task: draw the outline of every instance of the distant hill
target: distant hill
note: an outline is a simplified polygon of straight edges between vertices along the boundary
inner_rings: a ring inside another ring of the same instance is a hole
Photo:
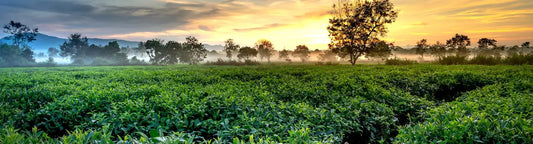
[[[42,52],[46,52],[50,47],[58,48],[59,50],[59,46],[64,43],[67,39],[57,37],[44,34],[40,33],[38,33],[35,41],[32,41],[32,42],[28,44],[36,53]],[[119,43],[120,47],[129,47],[131,48],[138,47],[139,42],[135,41],[131,41],[116,39],[108,39],[92,38],[88,38],[89,45],[90,44],[100,45],[102,46],[107,45],[109,42],[116,41]],[[206,49],[219,51],[223,50],[223,46],[219,45],[205,45]],[[13,40],[10,40],[10,37],[5,37],[1,39],[0,40],[1,43],[7,43],[11,44]]]

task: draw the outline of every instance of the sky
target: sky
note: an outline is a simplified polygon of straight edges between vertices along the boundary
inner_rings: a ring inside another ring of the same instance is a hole
[[[11,20],[18,21],[31,27],[38,27],[41,33],[65,38],[74,33],[80,33],[89,37],[102,38],[111,38],[138,41],[143,41],[155,38],[166,40],[184,41],[186,36],[195,36],[202,42],[208,44],[222,44],[226,39],[231,38],[237,43],[244,46],[252,46],[258,39],[267,39],[273,42],[275,49],[279,50],[286,49],[292,50],[298,45],[306,44],[310,49],[326,49],[329,42],[327,27],[334,0],[0,0],[0,23],[7,23]],[[483,37],[497,39],[499,45],[519,45],[526,41],[533,41],[533,0],[391,0],[400,12],[396,21],[388,26],[389,32],[382,38],[399,46],[408,47],[425,38],[431,43],[438,41],[444,42],[452,37],[457,33],[469,35],[473,44]]]

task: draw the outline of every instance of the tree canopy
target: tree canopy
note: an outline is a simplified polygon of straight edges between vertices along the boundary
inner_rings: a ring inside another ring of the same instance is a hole
[[[78,33],[69,35],[68,41],[65,41],[60,47],[60,56],[65,57],[70,57],[71,61],[75,64],[82,65],[123,65],[128,63],[127,55],[124,53],[122,53],[119,45],[117,41],[110,42],[105,46],[89,45],[87,37],[82,37],[82,35]]]
[[[12,35],[13,45],[20,47],[32,41],[36,40],[35,37],[36,37],[38,32],[38,28],[36,28],[32,29],[25,25],[18,22],[11,21],[3,27],[5,33]]]
[[[293,56],[298,57],[299,57],[302,62],[308,61],[307,60],[309,57],[309,52],[310,54],[308,47],[305,45],[298,45],[294,51]]]
[[[174,41],[169,41],[165,45],[163,40],[155,39],[140,43],[146,50],[147,54],[150,58],[150,61],[154,64],[174,64],[179,62],[192,64],[196,64],[203,60],[206,56],[207,51],[202,43],[199,43],[195,37],[188,36],[185,43],[181,43]]]
[[[228,59],[232,59],[233,55],[235,55],[235,52],[237,52],[240,46],[236,44],[235,44],[233,39],[229,39],[225,41],[224,51],[226,52],[226,56]]]
[[[273,54],[274,50],[272,42],[268,41],[270,40],[263,39],[259,39],[255,44],[255,46],[258,52],[259,56],[261,60],[266,59],[267,59],[268,62],[270,62],[270,59]]]
[[[455,51],[457,56],[464,56],[468,55],[469,51],[466,47],[471,45],[471,43],[470,39],[468,36],[460,34],[456,34],[455,37],[450,38],[452,39],[447,40],[446,44],[450,51]]]
[[[398,11],[394,9],[394,5],[388,0],[375,0],[371,1],[363,0],[358,0],[354,1],[348,0],[339,0],[339,3],[333,6],[334,11],[333,18],[329,19],[330,26],[328,26],[329,36],[331,40],[329,47],[341,57],[349,57],[350,64],[354,65],[359,57],[366,54],[373,49],[372,43],[380,42],[379,36],[383,36],[387,33],[387,29],[386,25],[395,22],[398,15]]]
[[[240,47],[237,57],[240,59],[250,60],[250,58],[255,57],[257,56],[258,52],[256,49],[246,46],[241,48]]]
[[[428,44],[426,39],[423,39],[419,41],[415,47],[416,54],[420,55],[423,60],[423,58],[425,53],[426,53],[429,48],[429,44]]]

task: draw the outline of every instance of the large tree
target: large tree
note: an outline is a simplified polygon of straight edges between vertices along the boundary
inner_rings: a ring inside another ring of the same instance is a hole
[[[467,56],[469,52],[468,48],[466,47],[471,45],[471,43],[470,39],[468,36],[459,34],[456,34],[455,37],[450,38],[452,39],[447,40],[446,44],[450,51],[455,51],[457,56]]]
[[[226,52],[226,56],[231,60],[233,56],[238,50],[240,46],[236,44],[235,44],[233,39],[229,39],[225,41],[224,51]]]
[[[289,57],[290,51],[285,49],[281,51],[279,51],[279,58],[286,61],[291,61],[291,59]]]
[[[258,52],[256,49],[246,46],[241,48],[240,47],[239,52],[237,56],[239,59],[250,60],[250,58],[255,57],[257,56]]]
[[[478,48],[481,49],[487,49],[491,46],[494,47],[498,46],[495,44],[498,42],[494,39],[484,38],[480,38],[482,39],[479,39],[478,44]]]
[[[478,43],[478,49],[480,54],[483,55],[491,55],[494,50],[493,49],[498,46],[496,45],[497,41],[494,39],[484,38],[480,38],[482,39],[479,39],[477,43]],[[492,49],[491,47],[492,45]]]
[[[270,40],[263,39],[259,39],[255,44],[255,46],[258,52],[259,56],[261,60],[266,59],[267,59],[268,62],[270,62],[270,59],[273,54],[274,50],[272,42],[268,41]]]
[[[398,12],[394,9],[394,5],[388,0],[375,0],[371,1],[365,0],[339,0],[339,3],[333,5],[334,11],[333,17],[329,21],[330,25],[328,27],[329,35],[331,42],[328,47],[334,50],[341,57],[349,57],[350,64],[354,65],[360,56],[367,54],[372,48],[373,43],[380,42],[379,37],[384,36],[387,32],[386,25],[394,22],[398,16]]]
[[[204,60],[207,56],[207,50],[203,44],[198,41],[195,37],[190,36],[186,38],[186,42],[185,42],[182,44],[183,50],[180,51],[180,56],[179,58],[181,62],[192,64],[196,64]]]
[[[308,61],[307,60],[309,57],[309,52],[310,54],[308,47],[305,45],[298,45],[294,51],[292,56],[299,57],[302,62]]]
[[[76,64],[83,64],[83,59],[86,55],[87,52],[89,48],[88,39],[87,37],[82,37],[82,35],[78,33],[74,33],[76,34],[71,34],[68,39],[68,41],[66,41],[61,45],[60,46],[60,56],[65,57],[70,57],[72,61]]]
[[[35,37],[36,37],[38,32],[38,28],[36,28],[32,29],[25,25],[18,22],[10,21],[10,23],[5,25],[3,28],[4,28],[4,32],[9,34],[13,36],[11,38],[13,41],[13,45],[20,47],[32,41],[36,40]]]
[[[153,39],[145,42],[141,42],[139,45],[144,47],[149,58],[150,58],[150,62],[154,64],[174,64],[178,61],[176,57],[172,57],[177,55],[177,53],[178,49],[182,49],[180,44],[176,42],[170,41],[165,45],[163,40],[157,39]]]
[[[426,39],[423,39],[419,41],[415,47],[415,50],[416,54],[420,55],[422,60],[423,60],[424,56],[424,54],[428,51],[429,47],[429,44],[428,44]]]

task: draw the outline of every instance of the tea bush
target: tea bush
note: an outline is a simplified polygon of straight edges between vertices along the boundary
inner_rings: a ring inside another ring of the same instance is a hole
[[[348,66],[344,65],[296,65],[214,66],[207,65],[193,66],[178,65],[174,66],[83,67],[23,68],[0,68],[0,143],[213,143],[394,143],[429,142],[446,141],[452,143],[473,142],[518,142],[529,143],[531,138],[531,90],[533,86],[531,82],[533,66],[459,66],[413,65],[397,67],[373,65]],[[442,131],[446,127],[451,127],[450,131]],[[480,138],[468,139],[472,135]],[[426,142],[421,140],[430,135]]]
[[[426,112],[426,120],[422,123],[408,126],[401,128],[396,142],[399,143],[532,143],[533,141],[533,108],[531,105],[533,101],[530,88],[522,90],[513,88],[515,84],[506,83],[508,84],[497,84],[485,87],[485,88],[467,93],[464,98],[458,101],[449,103]],[[518,83],[518,85],[532,85],[531,81],[524,83]]]

